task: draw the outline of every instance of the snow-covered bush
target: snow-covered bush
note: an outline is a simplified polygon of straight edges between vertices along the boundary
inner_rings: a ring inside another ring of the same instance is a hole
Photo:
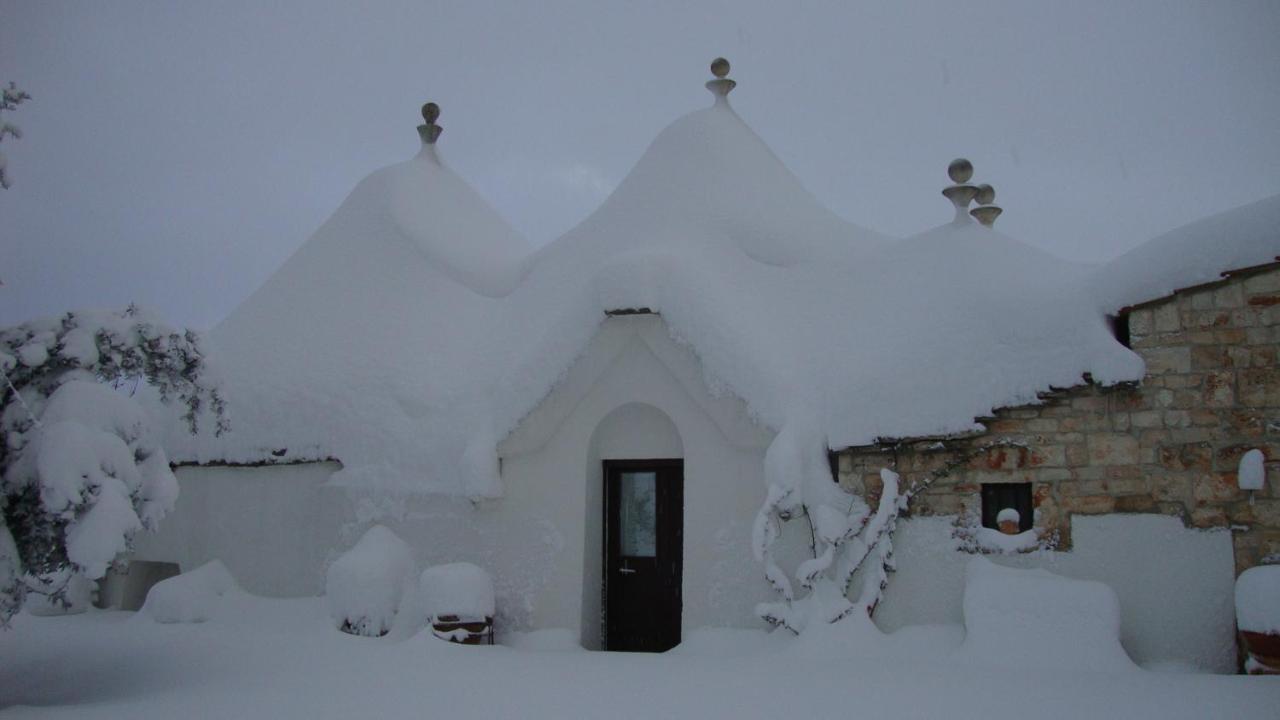
[[[159,623],[193,623],[204,622],[213,616],[218,598],[238,588],[236,581],[220,560],[213,560],[192,571],[163,580],[155,584],[148,593],[141,611]]]
[[[377,525],[368,530],[353,547],[334,561],[326,573],[326,595],[331,616],[340,629],[351,634],[374,637],[386,634],[391,628],[405,593],[406,584],[411,582],[416,568],[410,547],[385,526]]]
[[[0,561],[0,623],[20,607],[26,591],[39,592],[61,602],[67,586],[33,582],[35,578],[82,576],[91,580],[102,576],[115,559],[129,550],[135,532],[154,529],[176,501],[177,486],[164,453],[152,435],[142,408],[131,398],[103,383],[146,382],[156,389],[161,399],[185,407],[184,419],[192,433],[205,406],[213,413],[218,432],[225,430],[222,396],[207,378],[205,357],[198,334],[169,327],[150,314],[131,306],[122,312],[96,311],[77,312],[0,329],[0,370],[5,384],[0,389]]]
[[[419,591],[423,608],[431,620],[451,615],[462,621],[481,621],[494,615],[496,606],[493,581],[486,571],[471,563],[460,562],[430,567],[423,571],[419,583]]]

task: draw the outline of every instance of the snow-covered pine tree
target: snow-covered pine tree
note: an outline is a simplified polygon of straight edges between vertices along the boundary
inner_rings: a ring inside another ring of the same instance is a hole
[[[15,83],[10,82],[8,86],[0,91],[0,112],[15,110],[19,104],[30,99],[30,95],[24,91],[16,87]],[[21,131],[18,126],[0,119],[0,142],[4,139],[6,135],[16,138],[21,138]],[[4,153],[0,151],[0,188],[9,189],[11,182],[7,167],[7,159]]]
[[[782,597],[779,601],[759,604],[755,612],[766,621],[796,633],[839,621],[856,612],[870,613],[882,597],[889,571],[893,569],[892,536],[900,513],[907,505],[907,496],[896,472],[881,470],[883,486],[874,514],[864,499],[845,491],[832,479],[824,447],[811,441],[819,433],[799,431],[795,426],[783,428],[766,453],[767,496],[757,516],[753,532],[753,547],[756,558],[764,564],[766,578]],[[778,565],[772,549],[781,533],[781,522],[804,516],[810,525],[813,554],[790,575]],[[851,584],[860,569],[862,583],[855,600],[850,600]],[[800,591],[795,591],[791,577],[799,583]]]
[[[177,486],[164,453],[150,432],[143,410],[132,398],[108,385],[125,381],[144,381],[156,389],[161,399],[184,409],[183,419],[192,433],[206,411],[212,416],[217,434],[226,429],[223,399],[209,377],[199,335],[167,326],[151,314],[132,306],[121,312],[81,311],[0,329],[0,368],[3,372],[0,406],[0,625],[20,608],[26,591],[41,592],[61,601],[66,581],[49,583],[48,578],[101,577],[115,559],[128,550],[135,531],[154,528],[176,501]]]

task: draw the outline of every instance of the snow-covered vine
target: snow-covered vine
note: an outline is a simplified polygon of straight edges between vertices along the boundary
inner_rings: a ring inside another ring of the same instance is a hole
[[[766,455],[767,497],[756,517],[752,544],[756,559],[764,564],[766,578],[780,595],[779,601],[757,605],[757,614],[767,621],[798,634],[809,628],[838,621],[857,611],[871,612],[879,601],[893,565],[892,534],[907,498],[901,489],[898,474],[882,469],[883,490],[874,513],[863,499],[840,488],[831,476],[824,446],[810,442],[816,433],[805,433],[794,426],[785,428],[772,443]],[[781,523],[801,515],[808,517],[813,532],[813,557],[801,563],[791,576],[781,568],[774,555],[774,546],[781,533]],[[850,600],[851,584],[861,568],[863,580],[854,600]]]

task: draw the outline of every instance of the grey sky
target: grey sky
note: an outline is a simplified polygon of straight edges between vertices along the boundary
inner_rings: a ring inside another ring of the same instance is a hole
[[[364,174],[417,152],[417,108],[429,98],[442,104],[443,157],[536,245],[550,241],[596,207],[664,126],[683,113],[709,105],[707,63],[720,53],[732,60],[736,110],[824,203],[851,221],[900,236],[947,221],[951,207],[939,194],[949,159],[961,154],[975,161],[977,181],[997,186],[1003,231],[1072,259],[1104,260],[1170,227],[1280,191],[1280,2],[1149,2],[731,3],[110,2],[0,2],[0,81],[17,80],[34,98],[6,118],[22,126],[26,137],[2,143],[16,185],[0,195],[0,323],[78,307],[145,303],[177,322],[208,328],[257,287],[335,208]]]

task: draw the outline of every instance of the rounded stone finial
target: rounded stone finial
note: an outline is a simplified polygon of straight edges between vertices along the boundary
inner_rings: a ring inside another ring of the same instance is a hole
[[[962,158],[954,159],[949,165],[947,171],[951,180],[956,183],[961,184],[967,183],[972,177],[974,171],[972,163],[966,159]]]
[[[433,102],[426,102],[421,109],[421,113],[424,120],[427,125],[433,125],[439,116],[440,110],[439,106]]]
[[[975,200],[981,205],[989,205],[993,203],[996,197],[994,188],[989,184],[979,184]]]
[[[718,57],[711,63],[710,67],[712,74],[717,78],[724,78],[730,73],[730,64],[728,60],[722,57]]]

